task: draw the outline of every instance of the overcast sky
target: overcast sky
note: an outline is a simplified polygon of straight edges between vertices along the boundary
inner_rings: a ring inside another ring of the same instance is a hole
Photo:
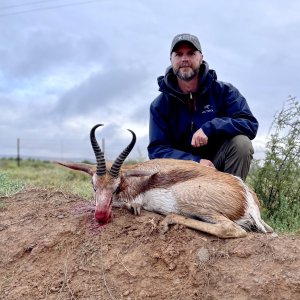
[[[100,145],[104,137],[107,158],[115,158],[132,138],[126,127],[137,133],[137,143],[130,157],[135,158],[147,157],[149,105],[158,94],[157,77],[163,75],[169,64],[169,49],[172,38],[179,33],[192,33],[198,36],[202,46],[204,58],[212,69],[216,70],[219,80],[232,83],[245,96],[252,111],[259,121],[260,125],[257,138],[253,141],[257,158],[261,155],[274,114],[280,109],[289,95],[299,97],[300,91],[300,1],[258,0],[247,1],[233,0],[217,0],[213,1],[189,0],[182,1],[174,0],[101,0],[95,1],[81,0],[0,0],[0,155],[16,155],[17,137],[21,140],[21,155],[50,157],[69,160],[73,158],[95,159],[89,141],[89,131],[94,124],[101,123],[106,126],[96,131]]]

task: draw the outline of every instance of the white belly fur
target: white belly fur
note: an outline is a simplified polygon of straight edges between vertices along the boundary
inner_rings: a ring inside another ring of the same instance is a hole
[[[171,213],[180,213],[177,204],[176,200],[173,194],[170,190],[164,189],[153,189],[148,191],[143,194],[141,194],[132,201],[133,203],[140,204],[143,209],[150,211],[159,213],[163,215],[167,215]],[[261,231],[262,232],[266,231],[260,220],[260,213],[251,193],[249,191],[246,187],[246,192],[247,206],[245,214],[240,220],[236,221],[237,224],[241,226],[254,222]]]
[[[175,213],[178,211],[175,199],[171,191],[170,190],[162,189],[153,189],[149,191],[148,191],[139,197],[134,200],[135,203],[140,203],[142,206],[142,208],[148,211],[151,211],[166,215],[170,213]]]

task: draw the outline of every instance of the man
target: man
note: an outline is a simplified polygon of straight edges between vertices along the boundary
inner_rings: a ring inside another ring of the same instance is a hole
[[[245,99],[235,87],[228,83],[217,81],[216,71],[209,69],[208,63],[203,60],[202,48],[197,37],[190,34],[179,34],[174,37],[171,46],[170,54],[171,66],[167,68],[165,75],[158,77],[158,82],[160,94],[152,103],[150,109],[149,137],[148,154],[150,159],[159,158],[171,158],[187,160],[193,160],[207,166],[214,167],[221,171],[233,174],[245,180],[249,170],[254,151],[250,140],[255,138],[258,127],[258,122],[251,112]]]

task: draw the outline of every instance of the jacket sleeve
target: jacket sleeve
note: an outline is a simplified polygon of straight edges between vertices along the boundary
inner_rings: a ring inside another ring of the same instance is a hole
[[[149,133],[149,138],[148,153],[149,159],[162,158],[171,158],[185,160],[192,160],[198,162],[200,161],[201,157],[196,155],[179,150],[172,147],[171,139],[168,128],[168,124],[167,119],[168,113],[164,110],[163,106],[158,104],[159,98],[155,99],[150,107]]]
[[[203,124],[201,127],[204,132],[208,137],[212,137],[225,136],[230,137],[235,136],[240,134],[248,136],[250,139],[254,139],[256,135],[258,128],[258,121],[253,115],[248,105],[246,100],[235,87],[230,84],[224,84],[223,89],[220,106],[221,113],[221,117],[217,117]]]

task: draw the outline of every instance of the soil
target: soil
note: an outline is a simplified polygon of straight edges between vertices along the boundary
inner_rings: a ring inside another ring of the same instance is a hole
[[[113,208],[114,217],[112,222],[101,228],[93,219],[93,206],[87,201],[72,195],[53,190],[41,189],[31,189],[10,197],[0,198],[4,204],[0,210],[0,299],[128,299],[271,299],[300,299],[300,235],[259,234],[251,233],[245,238],[223,240],[178,225],[172,226],[168,232],[162,235],[159,230],[158,222],[164,218],[159,215],[143,211],[141,216],[135,216],[124,209]]]

